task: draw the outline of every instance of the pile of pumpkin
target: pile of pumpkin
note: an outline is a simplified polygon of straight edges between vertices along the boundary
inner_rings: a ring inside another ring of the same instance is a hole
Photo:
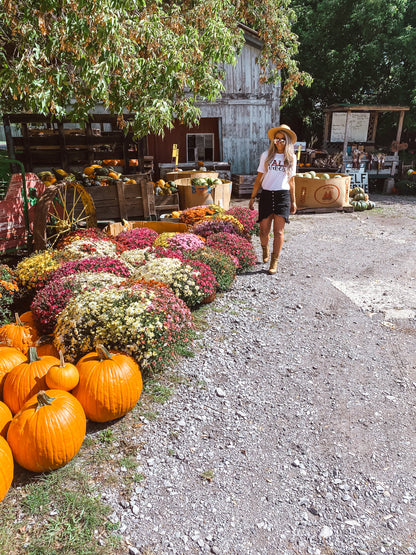
[[[375,203],[369,200],[369,195],[365,192],[363,188],[359,187],[355,187],[349,190],[349,199],[350,205],[352,205],[355,211],[361,211],[373,209],[375,207]]]
[[[62,169],[53,169],[50,171],[42,171],[37,174],[46,186],[49,186],[61,181],[75,181],[86,187],[97,186],[107,186],[113,184],[116,180],[120,180],[125,184],[135,184],[136,180],[123,175],[110,166],[106,167],[99,164],[93,164],[80,171],[67,172]]]
[[[136,405],[142,390],[142,376],[138,365],[130,356],[114,351],[109,351],[102,345],[96,345],[96,350],[83,356],[75,365],[65,361],[62,352],[57,353],[52,345],[39,345],[37,332],[30,311],[20,317],[16,314],[16,322],[0,326],[0,501],[4,498],[13,480],[15,461],[22,467],[33,472],[45,472],[65,466],[78,452],[86,434],[86,418],[98,422],[106,422],[123,416]]]

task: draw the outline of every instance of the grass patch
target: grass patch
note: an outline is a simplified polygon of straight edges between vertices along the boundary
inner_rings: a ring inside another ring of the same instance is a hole
[[[159,383],[152,380],[149,380],[145,385],[144,390],[146,394],[150,399],[152,401],[156,403],[163,404],[168,401],[171,396],[172,396],[173,392],[171,388],[165,385]]]
[[[117,553],[122,541],[108,527],[107,517],[111,509],[102,502],[85,472],[76,469],[75,464],[71,461],[68,465],[51,473],[39,475],[28,484],[11,492],[0,507],[0,552],[12,555],[24,553],[31,554],[55,554],[62,553],[93,554]]]
[[[200,474],[200,477],[204,480],[210,482],[213,480],[214,476],[214,470],[212,469],[207,469]]]

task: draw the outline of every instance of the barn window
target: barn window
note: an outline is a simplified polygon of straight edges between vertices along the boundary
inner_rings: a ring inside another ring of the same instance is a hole
[[[214,161],[214,134],[211,133],[207,134],[187,134],[186,138],[187,144],[187,162],[206,161]]]

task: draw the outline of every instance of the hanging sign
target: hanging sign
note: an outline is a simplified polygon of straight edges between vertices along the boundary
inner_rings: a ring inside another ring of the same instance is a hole
[[[347,142],[367,142],[368,129],[370,116],[370,113],[366,112],[350,112],[348,125],[347,138]],[[333,112],[332,117],[331,135],[330,142],[344,142],[346,121],[347,117],[347,112]]]

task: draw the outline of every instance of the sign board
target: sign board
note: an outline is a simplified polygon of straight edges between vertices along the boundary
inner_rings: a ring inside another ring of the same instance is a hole
[[[347,142],[366,142],[367,138],[370,115],[370,112],[350,112],[347,136]],[[345,112],[334,112],[332,115],[331,137],[330,142],[344,142],[347,113]]]
[[[361,169],[352,168],[352,164],[347,164],[345,169],[345,173],[351,175],[351,182],[350,187],[353,188],[358,186],[363,188],[366,193],[368,193],[369,182],[368,181],[368,174],[365,170],[365,163],[359,168]]]

